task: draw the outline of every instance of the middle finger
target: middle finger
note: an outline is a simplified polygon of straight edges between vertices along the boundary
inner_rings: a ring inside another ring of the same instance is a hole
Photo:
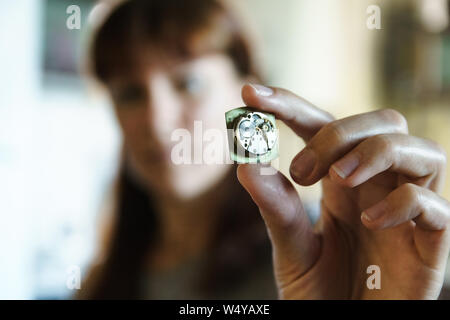
[[[404,117],[396,111],[391,109],[383,109],[346,118],[332,122],[326,125],[312,138],[301,152],[294,157],[290,167],[290,173],[294,181],[302,185],[311,185],[317,182],[327,174],[330,166],[361,142],[369,137],[382,134],[397,133],[408,133],[407,123]]]

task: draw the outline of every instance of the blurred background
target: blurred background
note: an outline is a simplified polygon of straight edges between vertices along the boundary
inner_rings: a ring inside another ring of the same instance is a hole
[[[98,231],[106,198],[117,169],[121,138],[107,95],[83,76],[82,63],[91,28],[102,15],[106,1],[80,0],[18,0],[0,2],[0,182],[0,299],[26,299],[67,298],[73,293],[66,286],[69,268],[80,267],[82,276],[97,249]],[[450,32],[448,0],[244,0],[226,0],[246,24],[254,38],[260,65],[268,84],[289,89],[339,117],[386,107],[398,109],[409,119],[411,134],[436,140],[450,153]],[[290,161],[304,144],[281,125],[280,169],[287,174]],[[81,28],[71,30],[66,27],[67,7],[74,4],[81,8]],[[378,5],[381,10],[381,29],[370,30],[365,23],[371,14],[366,12],[369,5]],[[307,203],[318,202],[320,185],[309,188],[298,188]],[[450,200],[450,181],[446,181],[444,196]],[[450,271],[445,282],[450,286]]]

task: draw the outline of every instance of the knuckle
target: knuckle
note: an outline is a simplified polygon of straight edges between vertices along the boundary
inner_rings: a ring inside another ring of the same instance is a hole
[[[345,141],[346,137],[345,129],[344,128],[341,122],[342,121],[334,121],[324,126],[322,130],[323,130],[323,134],[325,139],[331,143],[336,144],[341,143],[339,142]]]
[[[415,203],[420,202],[420,195],[421,195],[419,187],[417,185],[410,183],[404,183],[399,189],[402,198],[408,202],[411,203]]]
[[[403,131],[408,132],[408,124],[406,118],[398,111],[394,109],[388,108],[380,110],[380,114],[383,119],[395,124],[397,126],[403,130]]]
[[[443,146],[434,141],[431,141],[437,152],[438,156],[439,163],[441,164],[443,168],[445,168],[447,164],[447,153]]]
[[[435,161],[434,169],[436,169],[438,173],[441,172],[445,171],[447,164],[447,153],[445,149],[438,143],[432,140],[425,139],[428,143],[429,144],[433,154],[433,158]]]
[[[394,151],[394,145],[392,141],[389,137],[388,135],[380,134],[382,135],[377,135],[370,138],[371,143],[373,150],[377,150],[378,153],[385,154],[392,154]]]
[[[443,199],[445,204],[446,209],[447,207],[446,215],[445,215],[448,228],[450,228],[450,203],[447,199]]]
[[[267,224],[269,229],[274,230],[271,232],[281,232],[281,234],[291,234],[296,232],[298,227],[297,220],[296,222],[296,217],[292,215],[277,215],[276,217],[272,216],[271,218],[265,218],[268,220],[268,224]]]

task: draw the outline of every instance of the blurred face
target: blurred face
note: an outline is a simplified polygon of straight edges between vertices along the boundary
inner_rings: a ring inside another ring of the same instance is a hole
[[[211,129],[220,129],[225,140],[225,126],[224,113],[228,110],[242,105],[240,90],[245,79],[240,78],[231,59],[223,54],[208,54],[183,62],[173,59],[157,60],[153,59],[151,64],[144,66],[135,74],[112,78],[108,84],[115,106],[116,113],[124,136],[125,146],[133,172],[155,192],[167,194],[186,199],[198,196],[223,178],[231,166],[224,164],[193,164],[194,155],[202,158],[202,150],[208,149],[208,143],[216,144],[213,149],[220,148],[225,159],[226,140],[218,141],[213,139],[209,142],[204,141],[203,134]],[[182,141],[184,146],[189,146],[192,164],[175,164],[172,158],[172,150],[176,145],[180,146]],[[173,131],[187,134],[189,139],[180,138],[174,141]],[[196,129],[194,133],[194,121]]]

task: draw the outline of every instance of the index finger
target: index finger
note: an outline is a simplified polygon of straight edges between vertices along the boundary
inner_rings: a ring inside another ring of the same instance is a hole
[[[272,113],[279,119],[285,123],[298,135],[306,141],[310,139],[326,124],[334,120],[333,116],[327,112],[316,107],[306,100],[285,89],[264,86],[256,84],[245,84],[242,89],[242,97],[245,104],[260,110]]]

